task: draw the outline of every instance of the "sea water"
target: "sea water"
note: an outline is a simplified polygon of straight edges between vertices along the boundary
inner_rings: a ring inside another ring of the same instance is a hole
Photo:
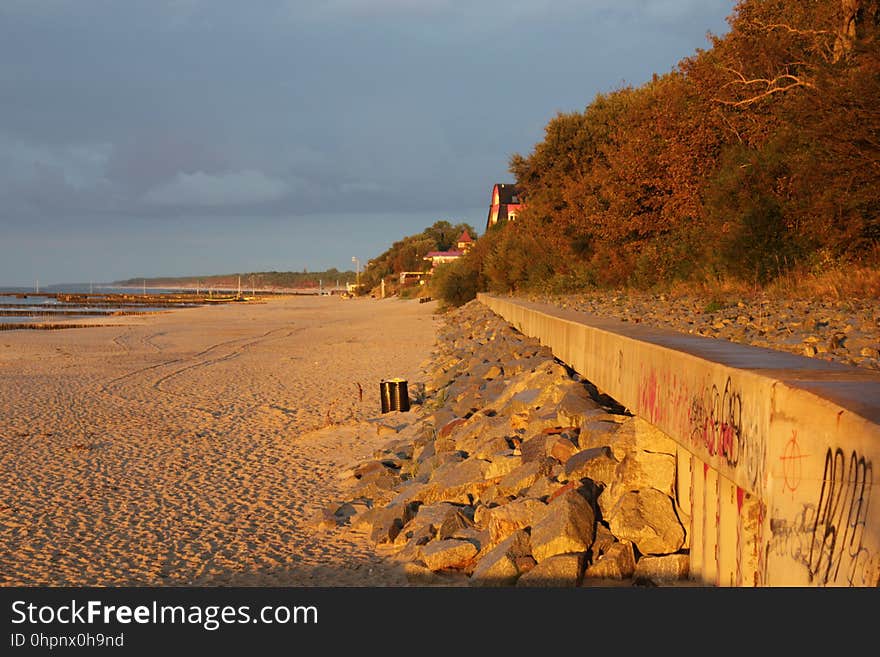
[[[57,321],[111,316],[117,313],[140,313],[166,311],[173,308],[194,307],[201,304],[193,303],[182,303],[171,306],[159,306],[137,301],[143,294],[140,289],[96,286],[88,284],[48,286],[39,290],[19,287],[0,287],[0,325],[57,323]],[[153,289],[147,288],[149,297],[184,293],[192,291],[169,288]],[[85,300],[66,301],[56,295],[91,295]]]

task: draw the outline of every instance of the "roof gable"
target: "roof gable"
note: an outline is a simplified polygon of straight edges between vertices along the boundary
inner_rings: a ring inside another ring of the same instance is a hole
[[[493,201],[497,198],[497,203],[502,204],[519,204],[519,190],[515,184],[501,183],[496,183],[493,189]]]

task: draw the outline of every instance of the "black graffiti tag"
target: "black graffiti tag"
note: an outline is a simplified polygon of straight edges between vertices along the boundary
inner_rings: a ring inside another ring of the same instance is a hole
[[[841,448],[833,451],[829,448],[826,454],[824,472],[815,521],[812,532],[809,555],[809,569],[811,580],[823,584],[844,582],[852,586],[861,584],[861,574],[872,557],[862,545],[872,481],[872,464],[852,451],[848,461]]]
[[[741,394],[735,389],[729,376],[722,391],[715,385],[706,389],[702,396],[695,396],[691,401],[688,416],[691,428],[690,440],[692,444],[702,447],[712,456],[720,455],[729,467],[735,468],[742,464],[746,465],[749,481],[754,485],[761,480],[763,473],[763,446],[757,431],[748,431],[743,418],[743,403]]]

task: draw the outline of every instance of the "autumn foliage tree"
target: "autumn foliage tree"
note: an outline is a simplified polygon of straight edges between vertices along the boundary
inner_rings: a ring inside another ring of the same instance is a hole
[[[711,47],[679,62],[675,69],[639,87],[626,87],[596,96],[584,111],[557,115],[546,125],[544,139],[527,155],[513,154],[509,164],[526,206],[519,218],[482,258],[484,286],[513,290],[558,286],[635,284],[648,286],[678,279],[726,275],[757,282],[766,281],[791,267],[815,267],[820,263],[853,261],[878,252],[880,218],[880,0],[741,0],[729,18],[730,31],[722,37],[710,35]]]

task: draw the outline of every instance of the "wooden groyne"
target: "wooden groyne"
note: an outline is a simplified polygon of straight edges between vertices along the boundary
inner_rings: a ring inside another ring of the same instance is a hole
[[[0,330],[55,330],[69,328],[81,328],[99,326],[94,324],[51,322],[53,318],[62,319],[115,317],[154,314],[180,308],[195,308],[204,306],[237,302],[260,302],[258,298],[233,295],[227,296],[170,293],[141,295],[127,294],[74,294],[64,293],[52,294],[0,293],[0,317],[38,318],[46,321],[22,322],[0,322]],[[20,300],[31,297],[43,299],[54,303],[25,303],[21,301],[4,301],[9,298]]]
[[[139,315],[149,314],[161,311],[112,310],[114,309],[98,310],[80,309],[76,310],[72,309],[48,310],[12,310],[0,309],[0,317],[43,317],[86,316],[91,317]]]
[[[766,349],[640,326],[547,305],[483,294],[478,299],[524,334],[539,339],[559,359],[638,416],[649,422],[677,442],[676,495],[679,506],[688,513],[691,578],[717,586],[877,586],[880,581],[880,505],[870,503],[873,491],[873,463],[880,459],[880,373]]]
[[[65,329],[88,328],[102,327],[111,325],[100,324],[52,323],[0,323],[0,331],[15,330],[60,330]]]

